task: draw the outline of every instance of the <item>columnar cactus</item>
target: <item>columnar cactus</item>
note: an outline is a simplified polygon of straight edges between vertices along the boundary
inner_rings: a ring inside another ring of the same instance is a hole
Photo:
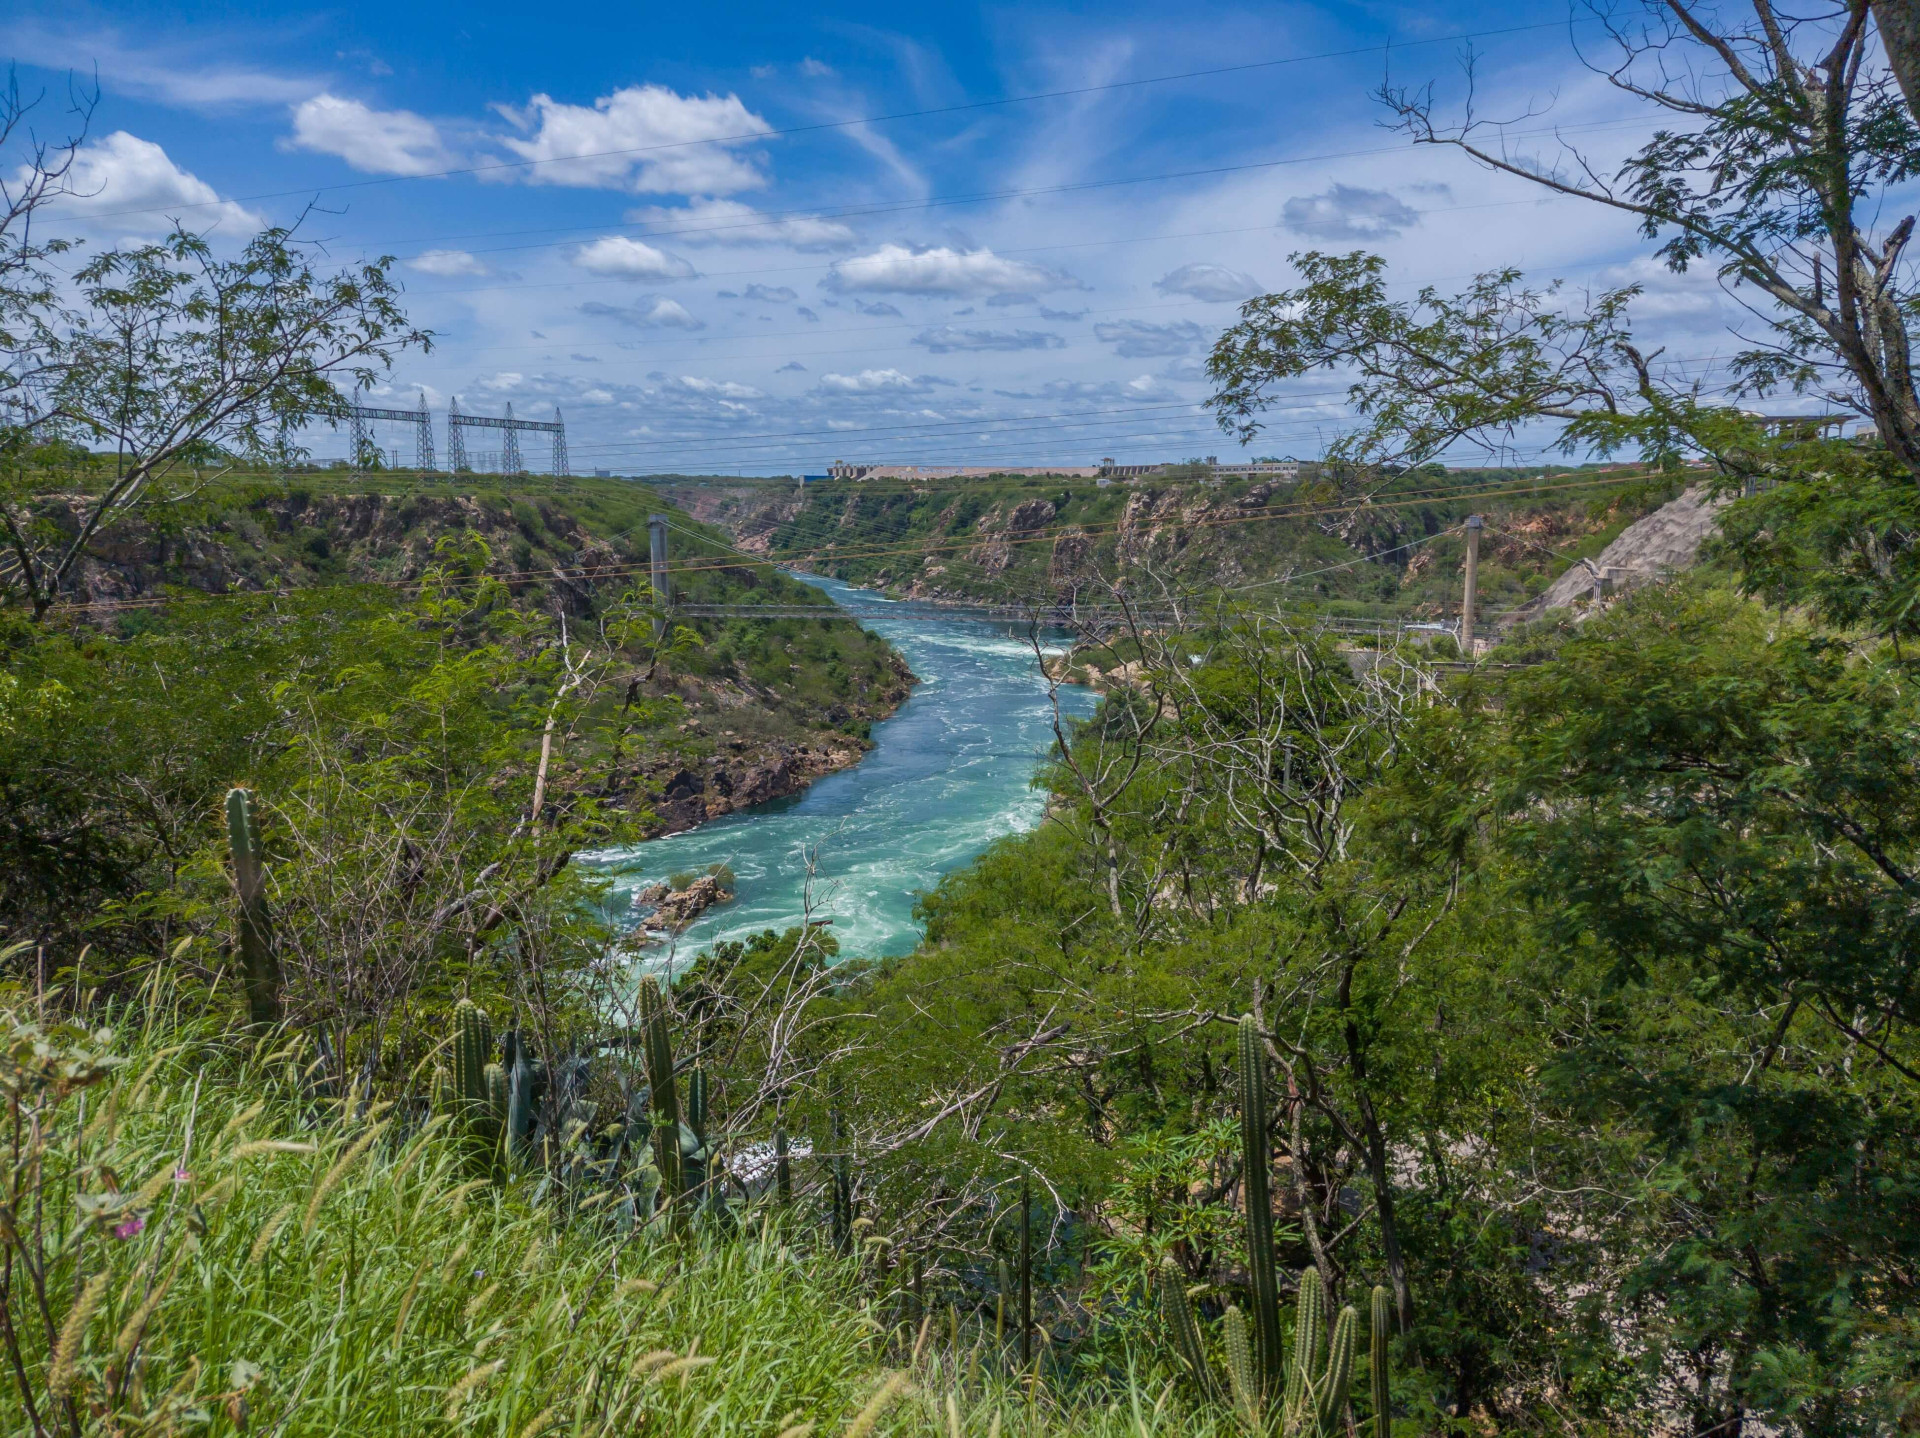
[[[519,1033],[511,1030],[506,1036],[504,1043],[508,1097],[506,1112],[506,1129],[510,1153],[517,1159],[525,1159],[531,1151],[536,1119],[535,1101],[539,1075]]]
[[[1032,1239],[1030,1180],[1023,1177],[1021,1188],[1021,1218],[1019,1256],[1019,1350],[1021,1367],[1026,1367],[1031,1361],[1032,1327]]]
[[[1240,1100],[1243,1156],[1243,1192],[1253,1317],[1254,1358],[1262,1389],[1269,1392],[1278,1385],[1282,1371],[1282,1341],[1273,1245],[1270,1181],[1271,1161],[1267,1134],[1269,1121],[1263,1044],[1252,1016],[1243,1016],[1237,1032],[1237,1074]]]
[[[506,1068],[498,1062],[490,1062],[484,1066],[483,1077],[487,1095],[485,1106],[476,1116],[473,1122],[476,1144],[486,1163],[492,1165],[499,1161],[510,1105],[510,1081]]]
[[[778,1201],[783,1208],[790,1207],[792,1200],[792,1177],[788,1136],[783,1124],[777,1125],[774,1134],[775,1180]]]
[[[830,1131],[832,1139],[830,1232],[835,1249],[843,1255],[852,1251],[852,1186],[849,1159],[844,1151],[845,1129],[838,1108],[830,1110]]]
[[[1237,1035],[1237,1073],[1242,1120],[1243,1186],[1252,1318],[1234,1305],[1223,1316],[1229,1373],[1224,1389],[1209,1367],[1193,1310],[1179,1272],[1169,1263],[1156,1274],[1157,1300],[1174,1350],[1209,1399],[1227,1398],[1248,1432],[1270,1433],[1276,1411],[1284,1438],[1331,1438],[1344,1431],[1359,1318],[1354,1308],[1344,1307],[1328,1333],[1328,1299],[1320,1273],[1312,1267],[1301,1272],[1291,1360],[1283,1352],[1273,1251],[1265,1064],[1257,1025],[1250,1015],[1241,1019]],[[1387,1341],[1392,1313],[1385,1288],[1375,1288],[1372,1300],[1371,1379],[1376,1438],[1391,1438]]]
[[[456,1007],[454,1017],[452,1094],[456,1102],[476,1107],[484,1106],[488,1100],[485,1072],[493,1050],[493,1029],[488,1015],[469,1000],[462,999]]]
[[[1351,1370],[1359,1317],[1352,1307],[1344,1307],[1334,1325],[1330,1343],[1327,1332],[1327,1297],[1317,1269],[1308,1268],[1301,1274],[1294,1346],[1286,1384],[1282,1417],[1283,1433],[1308,1438],[1331,1438],[1344,1431],[1344,1416],[1349,1400]]]
[[[664,998],[658,986],[650,979],[642,979],[636,999],[642,1032],[643,1048],[653,1111],[653,1140],[664,1200],[677,1210],[685,1191],[680,1140],[681,1119]]]
[[[488,1015],[468,1000],[461,1000],[454,1012],[453,1069],[447,1088],[453,1121],[464,1127],[477,1164],[490,1165],[496,1155],[508,1106],[506,1074],[499,1064],[490,1061],[494,1046],[493,1029]]]
[[[1372,1290],[1370,1321],[1370,1381],[1373,1410],[1374,1438],[1392,1438],[1391,1396],[1388,1347],[1392,1323],[1391,1295],[1385,1286],[1377,1286]]]
[[[252,796],[248,790],[236,787],[227,793],[226,808],[229,841],[240,908],[238,937],[251,1023],[261,1029],[278,1023],[281,1017],[281,975],[273,944],[270,910],[266,898],[258,826],[252,810]]]
[[[703,1205],[708,1199],[708,1144],[707,1135],[709,1104],[708,1077],[703,1067],[696,1065],[690,1073],[688,1084],[687,1121],[696,1142],[696,1152],[690,1158],[686,1180],[689,1198],[696,1206]]]

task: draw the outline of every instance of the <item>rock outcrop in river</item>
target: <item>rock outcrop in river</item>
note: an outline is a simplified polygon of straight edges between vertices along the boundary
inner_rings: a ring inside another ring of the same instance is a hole
[[[841,745],[774,740],[751,746],[741,741],[692,762],[678,765],[655,776],[661,791],[650,803],[662,834],[680,832],[739,809],[798,794],[816,780],[857,763],[868,746],[850,741]]]
[[[651,885],[637,891],[632,901],[636,910],[651,909],[641,920],[641,926],[650,936],[679,933],[715,904],[727,902],[734,898],[734,887],[730,875],[710,873],[699,876],[679,889],[666,882]]]

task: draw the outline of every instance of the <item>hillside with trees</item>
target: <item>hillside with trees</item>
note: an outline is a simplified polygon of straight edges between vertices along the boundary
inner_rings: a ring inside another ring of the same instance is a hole
[[[727,530],[737,543],[787,564],[882,590],[896,598],[1043,607],[1095,602],[1117,585],[1151,604],[1175,597],[1198,603],[1219,592],[1350,617],[1426,622],[1458,617],[1468,514],[1485,516],[1479,586],[1484,613],[1510,612],[1542,593],[1566,568],[1600,553],[1627,525],[1679,493],[1689,476],[1643,472],[1633,465],[1454,470],[1432,461],[1395,475],[1356,477],[1313,464],[1295,479],[1207,478],[1204,466],[1173,466],[1166,475],[1111,482],[1013,477],[953,481],[839,480],[797,486],[664,476],[654,482],[691,512]]]
[[[1442,113],[1427,89],[1380,97],[1414,143],[1461,145],[1485,163],[1635,216],[1674,266],[1764,297],[1733,391],[1668,381],[1634,329],[1632,289],[1576,300],[1497,270],[1456,293],[1394,298],[1378,257],[1307,253],[1297,285],[1250,301],[1211,353],[1214,406],[1256,435],[1287,383],[1328,370],[1354,385],[1354,424],[1327,456],[1336,487],[1290,532],[1311,557],[1340,517],[1539,426],[1580,456],[1629,458],[1661,494],[1703,482],[1723,505],[1711,565],[1516,627],[1477,663],[1386,642],[1365,654],[1259,590],[1223,591],[1218,551],[1090,579],[1086,652],[1126,667],[1084,722],[1061,718],[1037,776],[1046,820],[950,875],[920,900],[926,940],[910,955],[844,953],[813,924],[713,946],[673,973],[634,954],[594,850],[641,832],[620,777],[682,727],[685,700],[659,687],[698,668],[742,687],[806,640],[656,624],[641,592],[580,601],[568,527],[617,547],[628,515],[544,509],[517,491],[459,501],[416,536],[396,507],[288,492],[223,505],[163,556],[155,505],[194,499],[193,450],[176,425],[122,453],[106,487],[65,509],[29,450],[57,437],[95,452],[106,385],[85,316],[53,316],[21,229],[6,301],[10,570],[0,668],[0,1413],[34,1438],[191,1431],[815,1436],[1672,1434],[1884,1438],[1920,1423],[1920,390],[1910,360],[1916,312],[1903,206],[1920,152],[1920,63],[1906,11],[1854,0],[1796,19],[1763,0],[1711,12],[1669,0],[1615,31],[1610,79],[1685,133],[1658,128],[1617,172],[1542,169]],[[219,281],[334,297],[198,435],[230,451],[273,440],[276,413],[324,416],[341,398],[333,373],[411,338],[377,276],[335,277],[284,235]],[[903,502],[906,555],[920,571],[938,531],[983,561],[1050,495],[1004,487],[989,529]],[[142,269],[144,305],[193,290],[202,256],[185,240],[106,265]],[[175,369],[222,393],[228,373],[180,323],[159,327]],[[817,653],[823,684],[868,688],[887,667],[877,649]],[[213,536],[228,585],[149,601]],[[1831,407],[1861,421],[1839,439],[1820,424],[1769,425],[1754,399]],[[729,585],[797,598],[746,557],[712,542]],[[1214,577],[1207,604],[1147,613],[1133,601]],[[1573,547],[1600,545],[1625,512],[1591,511]],[[95,569],[95,536],[125,533],[123,570]]]

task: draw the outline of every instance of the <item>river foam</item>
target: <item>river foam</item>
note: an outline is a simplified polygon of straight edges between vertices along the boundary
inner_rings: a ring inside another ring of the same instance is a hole
[[[862,621],[899,649],[921,681],[898,713],[873,729],[874,748],[854,767],[818,780],[802,794],[730,815],[685,832],[595,857],[614,878],[617,902],[624,908],[634,890],[678,872],[726,862],[736,874],[736,901],[710,911],[680,937],[673,958],[681,962],[713,942],[797,925],[810,906],[814,921],[830,919],[844,956],[878,957],[908,952],[921,937],[911,915],[916,895],[974,858],[996,839],[1033,828],[1044,813],[1044,796],[1030,786],[1035,767],[1051,743],[1052,707],[1031,646],[1010,626],[956,623],[921,605],[898,603]],[[837,600],[869,606],[881,597],[829,579],[804,576]],[[1090,713],[1098,699],[1086,690],[1062,689],[1061,708],[1075,717]]]

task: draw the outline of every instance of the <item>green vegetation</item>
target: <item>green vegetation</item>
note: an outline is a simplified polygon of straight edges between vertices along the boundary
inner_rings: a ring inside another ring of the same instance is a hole
[[[673,776],[740,771],[797,745],[852,755],[907,687],[902,664],[883,643],[851,624],[743,619],[676,623],[656,646],[644,573],[636,587],[631,531],[659,506],[646,492],[613,483],[582,487],[578,514],[540,496],[541,540],[528,566],[506,557],[511,490],[470,484],[458,497],[389,500],[352,492],[324,498],[263,482],[201,495],[198,510],[174,509],[170,537],[109,530],[104,578],[143,598],[101,611],[0,612],[8,663],[0,699],[0,792],[9,796],[0,825],[0,925],[56,944],[95,923],[102,905],[116,906],[119,928],[101,940],[111,951],[169,943],[204,919],[207,867],[225,848],[217,807],[230,784],[249,783],[273,845],[294,832],[325,850],[330,875],[357,812],[388,812],[399,851],[356,859],[415,873],[415,891],[387,914],[396,935],[421,916],[434,880],[456,887],[501,858],[492,843],[546,844],[533,872],[572,885],[564,854],[706,817],[656,803]],[[690,603],[827,603],[818,592],[735,556],[669,509],[686,535],[677,587]],[[323,968],[339,939],[301,933],[298,916],[281,946],[314,944]],[[307,534],[336,536],[317,569]],[[396,947],[424,953],[441,941],[408,934]],[[537,791],[545,833],[526,827]],[[363,933],[352,948],[394,949]],[[211,574],[222,592],[197,593]]]
[[[821,1251],[792,1219],[758,1209],[732,1235],[625,1232],[588,1194],[542,1203],[523,1186],[470,1179],[470,1153],[444,1121],[358,1093],[332,1097],[311,1081],[312,1045],[283,1031],[251,1041],[226,1027],[220,992],[170,989],[158,974],[127,1004],[78,1001],[68,1021],[36,1020],[34,997],[12,988],[0,1019],[0,1084],[10,1119],[0,1149],[9,1218],[5,1230],[8,1380],[0,1390],[0,1414],[9,1433],[482,1433],[841,1432],[867,1409],[901,1433],[965,1432],[1208,1433],[1158,1394],[1138,1392],[1124,1409],[1071,1407],[1013,1381],[978,1325],[920,1346],[874,1301],[871,1268]],[[890,1373],[910,1370],[916,1386],[904,1391]]]
[[[658,755],[691,781],[748,709],[854,738],[886,656],[848,626],[666,623],[630,573],[644,490],[581,485],[577,512],[519,482],[400,493],[213,482],[162,511],[139,500],[283,414],[337,408],[324,346],[295,351],[299,381],[229,427],[145,445],[139,484],[102,494],[86,415],[0,434],[14,555],[0,609],[0,1367],[0,1413],[33,1438],[160,1432],[605,1433],[1219,1435],[1563,1433],[1882,1438],[1920,1420],[1920,609],[1920,427],[1902,227],[1880,239],[1865,211],[1908,178],[1920,131],[1856,0],[1833,17],[1721,38],[1743,63],[1667,99],[1700,129],[1649,141],[1604,200],[1636,211],[1678,266],[1710,255],[1783,306],[1768,346],[1736,359],[1751,396],[1811,384],[1872,420],[1851,440],[1665,386],[1630,329],[1631,291],[1575,308],[1509,271],[1394,301],[1374,257],[1300,255],[1300,287],[1250,303],[1212,355],[1219,413],[1249,431],[1288,383],[1326,369],[1351,378],[1359,423],[1291,499],[1336,514],[1243,525],[1306,559],[1388,555],[1379,516],[1428,512],[1422,535],[1492,492],[1418,496],[1437,454],[1550,422],[1574,452],[1634,451],[1647,500],[1697,475],[1727,498],[1714,564],[1689,578],[1516,629],[1477,664],[1391,643],[1360,652],[1222,572],[1235,551],[1182,540],[1250,491],[1095,491],[848,492],[765,518],[837,565],[911,561],[922,593],[949,541],[961,591],[1010,594],[1042,578],[1021,537],[1047,533],[1046,583],[1112,596],[1096,553],[1215,600],[1175,625],[1137,620],[1081,636],[1109,685],[1092,719],[1062,726],[1040,774],[1047,818],[922,896],[926,943],[900,959],[846,954],[818,923],[713,947],[670,976],[644,973],[583,854],[646,832],[634,778]],[[220,338],[176,333],[131,376],[41,324],[47,257],[14,233],[0,259],[0,320],[72,365],[77,408],[118,374],[148,431]],[[805,594],[680,517],[689,597]],[[204,307],[182,238],[94,272],[142,276],[145,296],[83,295],[98,312]],[[215,282],[338,296],[279,236]],[[1405,602],[1431,582],[1407,566],[1329,569],[1328,603]],[[374,271],[338,365],[408,341]],[[1386,94],[1419,138],[1468,145],[1417,96]],[[1133,519],[1082,551],[1049,526],[1073,513]],[[1698,26],[1625,60],[1658,87]],[[1628,505],[1560,533],[1594,544]]]
[[[1570,562],[1596,554],[1628,524],[1678,492],[1685,477],[1648,475],[1630,466],[1449,469],[1431,463],[1355,486],[1322,465],[1305,465],[1302,479],[1199,479],[1172,474],[1100,486],[1091,481],[1007,477],[959,482],[839,481],[808,486],[802,498],[781,487],[711,481],[662,482],[666,492],[744,535],[765,536],[773,556],[857,583],[917,597],[1017,604],[1099,600],[1114,585],[1159,598],[1162,582],[1190,603],[1207,604],[1218,590],[1249,591],[1262,601],[1357,618],[1418,620],[1457,615],[1467,515],[1487,516],[1480,571],[1481,604],[1491,613],[1518,606],[1546,587]]]

